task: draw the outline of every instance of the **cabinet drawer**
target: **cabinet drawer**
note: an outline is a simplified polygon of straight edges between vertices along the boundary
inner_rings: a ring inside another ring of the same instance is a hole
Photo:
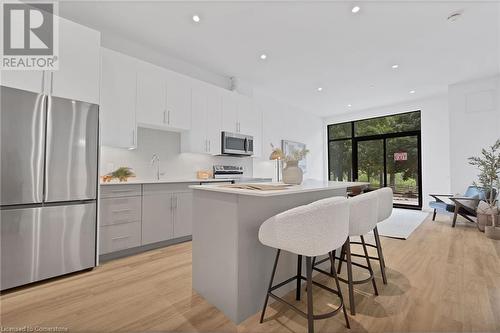
[[[145,184],[143,189],[144,195],[153,195],[165,193],[178,192],[190,192],[191,190],[188,186],[194,185],[198,185],[200,182],[193,182],[191,183],[180,183],[158,184]]]
[[[109,198],[105,198],[101,200],[100,212],[100,226],[109,225],[120,224],[125,223],[136,222],[141,220],[141,196],[135,197],[127,197]]]
[[[103,198],[121,197],[134,196],[140,196],[142,191],[141,185],[139,184],[130,185],[126,184],[121,185],[102,185],[100,189],[101,189],[100,197]]]
[[[139,246],[141,245],[141,222],[133,222],[131,223],[103,226],[100,227],[100,245],[99,254],[104,254],[126,249]]]

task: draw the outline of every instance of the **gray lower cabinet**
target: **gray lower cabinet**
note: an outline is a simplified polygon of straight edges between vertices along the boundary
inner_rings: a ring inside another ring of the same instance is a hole
[[[173,194],[175,203],[174,208],[174,228],[173,230],[174,234],[174,238],[177,238],[192,235],[192,224],[193,216],[192,212],[193,204],[193,197],[192,190],[188,192],[179,192]]]
[[[100,254],[105,254],[118,251],[140,246],[141,244],[141,222],[135,222],[112,225],[102,226],[100,228]]]
[[[189,189],[190,183],[179,183],[177,184],[143,184],[143,205],[142,228],[142,244],[144,245],[167,240],[192,235],[192,191]]]
[[[99,253],[100,255],[140,246],[142,242],[141,238],[142,192],[141,185],[107,185],[102,187],[99,214]]]
[[[105,254],[140,246],[190,236],[192,232],[192,205],[193,200],[192,191],[189,186],[197,183],[165,183],[163,184],[134,184],[106,185],[101,187],[100,216],[99,254]]]
[[[157,193],[153,194],[145,194],[143,197],[142,239],[142,245],[168,240],[173,238],[172,194],[170,193]]]

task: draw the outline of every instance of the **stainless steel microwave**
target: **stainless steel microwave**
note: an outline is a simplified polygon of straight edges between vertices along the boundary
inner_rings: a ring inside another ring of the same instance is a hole
[[[233,133],[222,131],[222,138],[221,151],[222,155],[252,156],[253,155],[254,149],[254,143],[253,136],[239,134],[237,133]]]

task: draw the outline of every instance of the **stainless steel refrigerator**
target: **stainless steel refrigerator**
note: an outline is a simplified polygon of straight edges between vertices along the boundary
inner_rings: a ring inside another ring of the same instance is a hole
[[[97,210],[96,203],[98,179],[98,105],[34,93],[2,86],[0,94],[1,104],[1,144],[0,214],[1,235],[0,239],[1,255],[0,289],[3,290],[68,273],[94,267],[96,263],[96,246]]]

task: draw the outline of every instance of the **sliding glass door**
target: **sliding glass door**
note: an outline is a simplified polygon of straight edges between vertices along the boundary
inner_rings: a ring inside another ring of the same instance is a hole
[[[421,208],[422,204],[421,177],[421,156],[420,111],[390,116],[367,119],[352,122],[330,125],[328,126],[329,180],[348,181],[355,180],[369,183],[369,190],[373,190],[383,187],[392,187],[394,194],[394,206],[406,208]]]
[[[386,184],[392,188],[394,193],[394,203],[401,205],[420,206],[419,199],[421,195],[420,187],[419,138],[418,136],[404,136],[386,139]]]
[[[384,140],[378,139],[376,140],[371,140],[357,141],[357,164],[356,168],[357,172],[357,181],[370,182],[370,189],[377,189],[385,186],[384,157]]]

